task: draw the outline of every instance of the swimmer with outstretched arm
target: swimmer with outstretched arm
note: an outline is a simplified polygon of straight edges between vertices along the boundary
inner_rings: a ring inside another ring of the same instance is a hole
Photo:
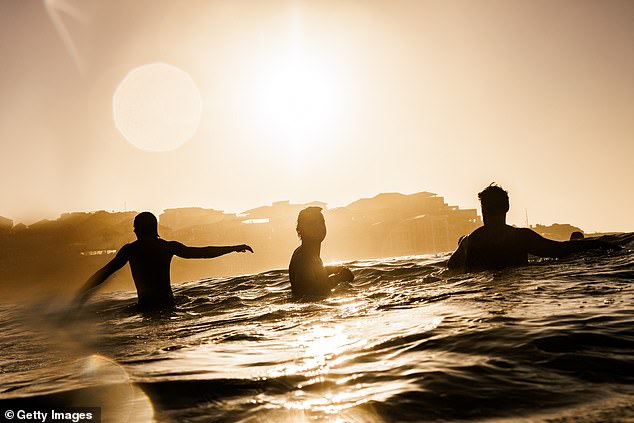
[[[309,207],[304,209],[299,213],[296,230],[302,244],[294,251],[289,266],[289,276],[292,293],[296,295],[322,296],[327,295],[340,283],[354,281],[354,275],[348,268],[341,266],[324,266],[320,257],[321,245],[326,235],[326,226],[320,207]]]
[[[516,228],[506,224],[506,215],[509,209],[509,200],[507,192],[495,184],[491,184],[477,195],[480,200],[484,225],[462,239],[457,249],[452,255],[447,264],[448,269],[471,271],[488,270],[499,270],[506,267],[524,265],[528,263],[528,254],[543,257],[562,257],[575,253],[595,249],[618,250],[622,247],[602,241],[589,239],[559,242],[545,238],[528,228]]]
[[[108,277],[129,262],[131,271],[138,295],[138,308],[143,311],[152,310],[170,309],[176,306],[170,283],[170,267],[173,256],[190,259],[199,258],[215,258],[233,252],[254,252],[249,245],[190,247],[176,241],[169,241],[161,239],[158,234],[158,223],[156,218],[151,212],[142,212],[134,218],[134,231],[138,240],[123,246],[112,260],[90,277],[76,295],[74,302],[79,307],[85,302],[96,287],[106,281]]]

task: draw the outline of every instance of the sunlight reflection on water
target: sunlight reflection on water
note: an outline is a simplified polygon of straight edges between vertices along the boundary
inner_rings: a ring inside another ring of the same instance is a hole
[[[144,415],[161,422],[192,421],[298,422],[317,421],[477,421],[515,418],[524,409],[530,421],[550,421],[541,414],[544,409],[552,416],[564,415],[562,409],[575,417],[587,414],[574,406],[605,398],[609,415],[632,416],[631,407],[620,404],[632,398],[631,378],[624,370],[631,359],[632,288],[631,283],[632,254],[607,259],[588,257],[495,273],[425,278],[438,269],[437,258],[375,262],[370,266],[357,265],[355,283],[327,298],[305,301],[292,298],[282,289],[286,273],[264,274],[251,278],[215,279],[174,287],[182,306],[167,318],[149,319],[130,311],[131,294],[107,294],[90,309],[98,322],[91,330],[91,321],[80,322],[70,331],[50,330],[46,319],[32,319],[39,314],[0,307],[0,326],[3,330],[0,383],[5,397],[30,396],[38,400],[51,392],[66,392],[65,398],[84,397],[86,383],[114,380],[113,390],[96,387],[114,406],[139,397]],[[77,371],[77,360],[96,350],[101,357],[112,357],[114,367],[95,355],[83,373]],[[610,405],[615,394],[621,395],[617,405]],[[613,421],[596,417],[587,421]]]
[[[443,317],[432,314],[420,316],[420,322],[412,327],[412,310],[393,310],[390,319],[385,319],[385,315],[368,317],[353,322],[339,323],[325,323],[321,322],[305,328],[304,332],[298,336],[296,343],[302,356],[293,363],[272,370],[267,376],[274,378],[291,375],[300,375],[309,379],[297,385],[295,390],[281,398],[262,395],[257,399],[271,409],[301,410],[333,416],[341,416],[344,411],[361,406],[371,401],[383,401],[394,395],[412,388],[407,378],[382,384],[360,383],[356,380],[365,376],[364,370],[375,371],[377,364],[388,369],[404,363],[397,357],[406,350],[397,350],[379,362],[371,361],[369,366],[364,366],[365,359],[354,365],[360,372],[354,373],[339,373],[336,368],[348,361],[357,360],[363,355],[371,352],[371,349],[386,332],[391,332],[393,336],[400,336],[413,330],[417,333],[433,330],[442,323]],[[363,304],[357,302],[343,304],[339,307],[342,312],[359,309]],[[366,409],[363,421],[381,421],[370,417]],[[305,415],[301,414],[302,418],[296,418],[286,421],[303,421]],[[335,421],[350,421],[337,419]]]

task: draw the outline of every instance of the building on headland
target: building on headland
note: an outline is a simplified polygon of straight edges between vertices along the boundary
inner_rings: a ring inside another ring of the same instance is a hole
[[[343,208],[330,210],[326,216],[329,229],[334,225],[337,230],[329,231],[328,245],[332,245],[341,258],[356,258],[346,256],[352,251],[359,257],[381,257],[443,252],[453,250],[460,236],[469,233],[481,225],[481,220],[475,209],[463,210],[446,204],[443,197],[427,192],[422,192],[408,195],[397,193],[385,193],[369,198],[358,200]],[[337,241],[347,244],[345,248],[337,249]]]
[[[162,238],[179,241],[192,246],[250,244],[256,254],[231,254],[212,260],[186,260],[175,258],[172,267],[172,281],[177,282],[226,275],[245,274],[286,267],[293,251],[300,243],[296,231],[297,216],[302,209],[309,206],[321,207],[327,224],[328,233],[322,249],[323,262],[358,259],[436,253],[454,250],[460,237],[481,226],[482,222],[475,209],[463,209],[446,203],[442,197],[428,191],[413,194],[385,193],[355,201],[343,207],[328,208],[326,203],[316,201],[302,204],[280,201],[236,214],[196,207],[166,209],[159,217],[159,233]],[[133,230],[134,211],[112,213],[100,211],[88,213],[67,213],[52,221],[41,221],[28,227],[1,219],[0,226],[13,228],[0,237],[0,279],[6,281],[6,287],[39,284],[48,287],[63,287],[73,290],[110,259],[121,246],[136,239]],[[107,286],[117,289],[132,289],[129,270],[122,270]],[[559,231],[565,237],[578,228],[570,226]],[[547,229],[552,232],[551,227],[537,226],[536,230]]]
[[[176,231],[189,227],[213,224],[236,217],[235,214],[225,214],[223,211],[198,207],[190,207],[186,208],[174,208],[166,209],[158,218],[161,225],[170,229]]]
[[[556,223],[549,226],[538,224],[531,226],[530,228],[541,235],[547,238],[559,241],[565,241],[570,239],[570,235],[574,232],[583,232],[580,228],[573,226],[569,224],[560,224]]]

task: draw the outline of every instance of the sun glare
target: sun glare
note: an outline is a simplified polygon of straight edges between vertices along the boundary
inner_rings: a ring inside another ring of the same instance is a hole
[[[341,80],[341,61],[328,54],[329,50],[317,42],[314,37],[308,36],[311,27],[306,23],[301,7],[297,6],[285,22],[288,26],[285,45],[272,43],[263,47],[251,88],[253,123],[269,133],[291,161],[300,160],[305,156],[316,153],[338,128],[344,108],[344,85]]]
[[[337,116],[338,102],[338,81],[326,64],[298,55],[273,62],[262,74],[257,84],[258,105],[260,118],[268,125],[274,129],[286,134],[294,141],[326,125],[332,125]]]
[[[202,113],[202,100],[199,90],[190,75],[177,67],[164,63],[154,63],[135,68],[126,75],[115,91],[113,98],[113,116],[116,127],[126,140],[139,149],[150,151],[169,151],[177,149],[194,136],[198,129]]]

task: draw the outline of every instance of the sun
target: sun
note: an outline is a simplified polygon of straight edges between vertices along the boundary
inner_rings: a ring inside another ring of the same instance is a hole
[[[198,129],[202,114],[202,98],[196,84],[188,73],[172,65],[164,63],[151,63],[134,68],[125,76],[116,89],[113,96],[113,115],[115,126],[128,142],[139,149],[149,151],[169,151],[177,149],[194,136]]]
[[[336,76],[322,63],[299,56],[281,59],[272,62],[268,69],[264,69],[258,81],[257,90],[257,101],[260,117],[272,128],[283,131],[291,136],[300,136],[332,123],[336,118],[338,106],[338,89]]]

